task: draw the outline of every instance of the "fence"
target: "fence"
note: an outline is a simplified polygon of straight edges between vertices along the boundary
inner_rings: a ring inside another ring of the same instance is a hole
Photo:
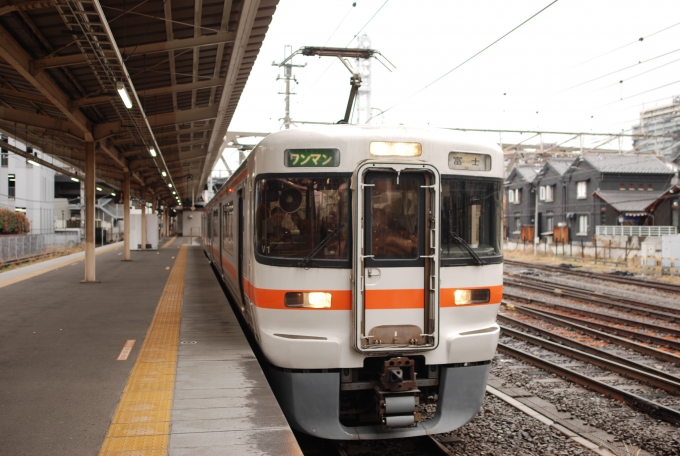
[[[40,234],[34,235],[0,235],[0,264],[28,258],[39,255],[48,253],[62,247],[77,246],[81,244],[81,237],[80,232],[65,232],[63,233]]]
[[[643,237],[652,236],[673,235],[677,234],[677,227],[673,226],[596,226],[596,235],[625,236],[636,236]]]

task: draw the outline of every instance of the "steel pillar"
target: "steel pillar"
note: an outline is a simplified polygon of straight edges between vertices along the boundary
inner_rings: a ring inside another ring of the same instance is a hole
[[[130,248],[130,226],[131,222],[130,209],[130,171],[126,170],[124,173],[124,187],[123,191],[124,195],[123,201],[124,205],[124,261],[131,261]]]
[[[94,142],[86,142],[85,147],[86,156],[85,165],[85,263],[85,277],[84,282],[96,282],[95,275],[95,200],[96,196],[95,169],[95,146]]]
[[[164,237],[169,237],[169,210],[167,206],[168,205],[164,206],[163,219],[163,223],[164,231],[163,229]]]
[[[141,215],[141,250],[146,250],[146,201],[144,201],[145,197],[146,197],[146,193],[145,189],[142,189]]]

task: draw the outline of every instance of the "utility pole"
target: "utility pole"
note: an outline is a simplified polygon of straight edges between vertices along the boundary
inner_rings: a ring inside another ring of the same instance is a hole
[[[296,84],[298,83],[292,73],[292,67],[299,67],[301,68],[306,66],[306,64],[298,65],[292,63],[292,58],[288,58],[292,55],[292,47],[289,45],[284,45],[284,60],[280,63],[273,62],[271,66],[283,66],[284,70],[284,76],[282,79],[280,75],[277,76],[277,81],[283,79],[285,82],[285,92],[279,92],[279,94],[285,94],[285,115],[283,119],[278,119],[284,121],[284,128],[289,130],[291,122],[290,109],[290,96],[294,94],[291,90],[290,83],[292,79]]]
[[[371,110],[371,90],[372,68],[370,58],[357,58],[355,61],[355,71],[361,75],[361,85],[358,89],[356,111],[357,117],[356,124],[366,124],[372,117]],[[357,49],[371,49],[371,40],[365,33],[357,37]]]

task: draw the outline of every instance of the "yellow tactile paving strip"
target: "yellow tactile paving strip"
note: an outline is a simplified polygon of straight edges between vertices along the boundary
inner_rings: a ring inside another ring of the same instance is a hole
[[[148,331],[100,451],[100,456],[147,456],[166,455],[169,441],[170,422],[178,349],[187,252],[187,245],[182,245],[163,292],[150,327]]]
[[[8,280],[0,281],[0,288],[20,282],[63,267],[85,260],[84,253],[82,256],[72,261],[68,261],[61,263],[22,275]],[[95,252],[95,255],[99,255],[122,247],[122,245],[114,245],[101,248]]]
[[[161,248],[166,248],[170,246],[177,238],[177,236],[174,236],[168,240]]]

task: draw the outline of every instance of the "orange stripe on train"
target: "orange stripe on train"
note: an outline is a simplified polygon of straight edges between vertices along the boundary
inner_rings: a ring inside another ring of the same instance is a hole
[[[367,310],[392,309],[424,309],[424,289],[390,289],[388,290],[366,290],[366,302],[365,306]]]
[[[306,310],[352,310],[352,295],[351,290],[278,290],[257,288],[244,278],[243,280],[245,293],[257,307],[271,309]],[[422,309],[424,305],[424,293],[422,289],[396,289],[394,290],[367,290],[366,305],[366,310],[403,309]],[[285,293],[292,292],[312,292],[319,291],[332,293],[332,307],[328,309],[317,309],[287,308],[284,303]],[[456,288],[442,288],[440,295],[440,307],[466,307],[478,305],[500,304],[502,297],[502,285],[487,287],[468,287],[464,289],[490,289],[490,302],[485,304],[471,304],[463,306],[455,306],[453,297]]]

